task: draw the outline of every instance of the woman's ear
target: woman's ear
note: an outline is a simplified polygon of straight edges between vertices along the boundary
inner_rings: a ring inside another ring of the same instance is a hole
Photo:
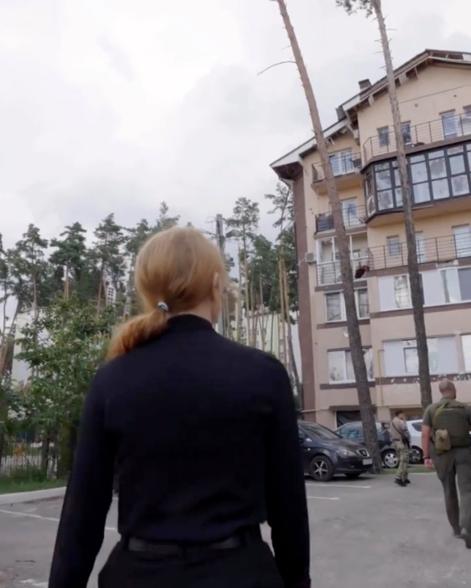
[[[219,297],[222,295],[222,291],[221,280],[220,274],[216,272],[214,275],[213,280],[213,296],[214,298]]]

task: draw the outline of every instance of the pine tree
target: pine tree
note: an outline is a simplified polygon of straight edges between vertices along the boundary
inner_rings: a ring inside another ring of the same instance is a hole
[[[80,282],[86,268],[87,262],[86,235],[86,231],[80,223],[76,222],[72,225],[66,226],[64,231],[60,235],[61,239],[51,239],[51,245],[55,250],[50,257],[50,261],[56,269],[55,273],[63,282],[63,294],[65,299],[69,299],[73,286],[77,287]]]
[[[316,99],[298,41],[286,7],[286,0],[276,0],[285,26],[306,98],[317,147],[325,179],[327,192],[334,222],[337,249],[338,249],[347,320],[347,329],[349,336],[352,362],[356,380],[360,409],[366,444],[374,460],[375,468],[379,471],[381,467],[381,460],[379,452],[376,426],[368,379],[356,306],[354,284],[349,243],[344,223],[341,204],[329,157],[327,143],[324,136]]]
[[[101,310],[105,297],[105,287],[110,284],[118,291],[122,285],[122,281],[125,271],[125,260],[123,248],[126,239],[123,228],[114,221],[114,214],[110,214],[104,219],[96,229],[94,233],[96,238],[92,254],[98,273],[97,310]]]
[[[410,178],[404,138],[401,126],[401,118],[396,87],[396,82],[387,32],[383,14],[381,0],[337,0],[337,4],[344,7],[349,14],[358,9],[364,10],[368,16],[374,14],[377,21],[380,34],[382,50],[385,63],[389,98],[393,122],[393,126],[397,155],[397,160],[403,203],[407,250],[407,262],[410,286],[412,307],[415,327],[419,368],[419,378],[421,394],[421,403],[424,408],[432,403],[432,396],[427,339],[424,312],[424,299],[423,286],[419,269],[416,236],[413,215],[413,208],[412,187]]]
[[[237,200],[233,209],[233,216],[225,220],[226,224],[230,230],[226,234],[226,238],[234,238],[237,240],[239,249],[239,275],[240,287],[243,288],[243,292],[246,317],[246,339],[249,344],[255,345],[254,339],[255,335],[253,321],[253,314],[250,302],[251,298],[250,291],[251,287],[249,269],[249,258],[255,237],[259,222],[259,204],[244,197],[242,197]]]

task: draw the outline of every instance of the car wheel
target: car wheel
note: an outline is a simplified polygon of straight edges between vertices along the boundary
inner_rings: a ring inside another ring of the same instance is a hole
[[[393,449],[387,449],[389,450],[385,450],[382,454],[382,459],[384,467],[388,469],[393,469],[398,467],[399,461],[396,451]]]
[[[334,468],[332,463],[330,459],[323,455],[319,455],[314,457],[310,464],[309,472],[311,477],[316,481],[325,482],[331,480],[334,474]]]
[[[345,475],[347,479],[357,479],[361,476],[361,472],[353,472],[351,473],[346,473]]]
[[[410,463],[413,464],[421,464],[423,461],[423,453],[421,449],[417,447],[412,447],[410,450],[409,455]]]

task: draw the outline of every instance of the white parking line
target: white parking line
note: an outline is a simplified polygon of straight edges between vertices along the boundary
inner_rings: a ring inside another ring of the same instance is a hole
[[[371,485],[363,485],[341,484],[337,484],[328,482],[324,483],[320,482],[314,482],[312,483],[307,483],[308,487],[313,487],[320,488],[318,487],[331,488],[339,488],[360,489],[371,489]]]
[[[311,499],[324,500],[337,501],[341,499],[338,497],[331,497],[313,496],[307,495],[307,499]]]
[[[0,513],[23,517],[45,520],[58,523],[60,519],[54,517],[50,517],[29,513],[0,509]],[[104,530],[111,532],[117,532],[117,529],[114,527],[110,527],[106,526]]]
[[[47,582],[37,582],[36,580],[32,579],[29,579],[21,581],[22,584],[33,586],[39,588],[47,588],[48,584]]]

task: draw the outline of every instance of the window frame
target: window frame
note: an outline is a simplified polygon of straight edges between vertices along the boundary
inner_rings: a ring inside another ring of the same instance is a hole
[[[409,121],[405,121],[401,122],[401,132],[405,145],[411,145],[413,144],[412,137],[412,127],[410,119]],[[409,139],[406,138],[406,131],[408,135]]]
[[[471,372],[471,333],[466,333],[461,335],[460,340],[463,357],[463,363],[464,371],[468,373]],[[469,356],[467,356],[467,349],[465,349],[465,340],[467,341],[466,348],[469,344]]]
[[[332,170],[334,177],[345,175],[354,172],[353,157],[353,152],[352,148],[346,148],[341,150],[329,153],[329,160],[331,164]],[[336,166],[338,166],[336,171]]]
[[[334,380],[331,379],[331,367],[329,359],[329,355],[332,353],[343,353],[343,368],[344,366],[343,375],[348,378],[348,364],[347,357],[350,353],[350,364],[351,362],[351,349],[333,349],[331,350],[327,350],[327,358],[328,380],[330,385],[354,384],[356,380],[353,374],[352,379]],[[370,366],[366,365],[369,383],[375,381],[374,372],[372,346],[362,348],[363,349],[365,360],[368,353],[370,356]],[[353,364],[352,367],[353,372]]]
[[[412,306],[412,300],[409,275],[407,274],[399,274],[393,276],[393,293],[395,304],[396,310],[410,309]],[[408,304],[401,306],[397,304],[397,300],[396,281],[399,278],[405,278],[405,283],[407,295]]]
[[[419,372],[417,343],[415,339],[397,339],[395,340],[388,340],[383,342],[383,346],[389,343],[400,343],[402,348],[401,350],[402,364],[402,372],[388,375],[386,377],[396,378],[407,377],[417,377]],[[440,358],[439,351],[439,339],[449,339],[455,341],[456,339],[454,335],[440,335],[427,338],[429,360],[430,364],[430,374],[436,376],[442,373],[439,363]],[[407,357],[411,351],[415,354],[414,362],[417,366],[417,370],[408,369],[408,361]],[[387,369],[383,359],[383,367],[386,373]],[[434,360],[439,361],[436,365]]]
[[[422,152],[407,155],[409,179],[412,187],[413,206],[435,202],[471,195],[471,140],[456,145],[451,145]],[[371,164],[366,173],[366,183],[370,187],[374,201],[373,206],[369,206],[368,210],[373,212],[368,216],[377,213],[386,213],[390,211],[402,210],[403,206],[400,181],[396,159],[391,159]],[[445,167],[445,175],[432,178],[431,168],[433,160],[443,159]],[[426,174],[425,179],[413,181],[414,166],[424,166]],[[455,178],[464,177],[467,182],[468,191],[457,193],[457,186]],[[452,171],[452,159],[461,156],[463,163],[463,171]],[[427,198],[418,200],[416,195],[418,191],[413,186],[427,186]],[[438,183],[446,182],[447,191],[445,196],[434,195],[434,188],[436,192]],[[383,178],[383,185],[379,184],[377,177],[380,173]],[[381,198],[386,198],[382,203]],[[456,151],[462,149],[461,153]]]
[[[400,236],[398,235],[390,235],[386,237],[386,246],[387,252],[389,257],[402,257],[402,250]]]
[[[445,127],[445,120],[453,120],[456,122],[457,115],[456,113],[456,109],[449,109],[451,110],[444,111],[440,113],[440,119],[441,117],[443,135],[444,139],[454,138],[459,136],[458,129],[456,125],[455,126],[456,133],[451,134],[447,134]]]
[[[462,266],[458,267],[446,267],[438,269],[441,278],[440,281],[443,291],[445,301],[442,306],[464,303],[471,302],[471,298],[463,298],[460,279],[459,272],[465,270],[471,270],[471,266]],[[448,273],[454,272],[456,279],[456,281],[459,293],[459,300],[446,300],[447,296],[446,297],[445,280],[444,276]]]
[[[389,147],[390,143],[390,139],[389,137],[390,133],[389,129],[389,125],[385,125],[387,126],[378,127],[377,129],[378,143],[380,147]]]
[[[325,292],[324,299],[325,313],[325,317],[326,323],[341,323],[346,322],[346,311],[344,295],[342,290],[331,291]],[[355,288],[355,299],[357,311],[357,315],[359,320],[368,320],[370,315],[369,308],[368,288]],[[328,315],[328,305],[327,301],[329,296],[338,295],[340,298],[340,310],[341,318],[334,320],[329,320]],[[359,292],[366,292],[368,300],[368,313],[364,316],[360,316],[360,303]]]

